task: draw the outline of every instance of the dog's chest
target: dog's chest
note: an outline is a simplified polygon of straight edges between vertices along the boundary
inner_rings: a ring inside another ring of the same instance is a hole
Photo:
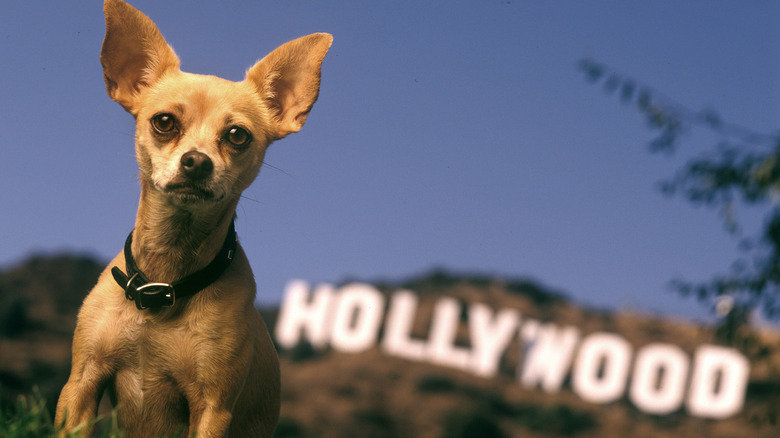
[[[170,392],[181,393],[185,387],[198,380],[198,357],[202,347],[195,341],[196,337],[186,325],[155,321],[147,319],[133,330],[127,332],[128,337],[125,346],[129,353],[123,367],[117,371],[117,392],[125,392],[127,396],[145,403],[150,398]],[[171,395],[164,395],[166,399]]]

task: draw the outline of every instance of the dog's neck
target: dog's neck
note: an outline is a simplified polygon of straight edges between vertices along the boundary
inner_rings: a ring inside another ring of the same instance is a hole
[[[237,200],[229,200],[217,205],[212,205],[207,208],[186,209],[175,205],[159,192],[143,184],[135,226],[133,233],[132,252],[139,269],[145,273],[148,278],[158,282],[173,282],[201,269],[209,264],[222,246],[230,224],[234,217]]]

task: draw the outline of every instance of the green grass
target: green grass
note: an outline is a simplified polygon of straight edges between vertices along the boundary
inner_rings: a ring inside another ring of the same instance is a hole
[[[60,430],[54,426],[49,410],[44,399],[36,389],[32,395],[19,397],[15,405],[0,407],[0,437],[7,438],[44,438],[55,437]],[[124,438],[123,433],[117,428],[115,414],[110,418],[96,418],[93,438]],[[78,429],[67,436],[69,438],[78,436]]]

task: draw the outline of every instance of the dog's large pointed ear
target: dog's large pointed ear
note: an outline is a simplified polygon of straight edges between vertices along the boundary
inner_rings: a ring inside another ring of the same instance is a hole
[[[109,96],[132,114],[137,115],[136,100],[139,91],[152,84],[168,71],[179,68],[179,61],[173,50],[166,42],[154,23],[144,14],[121,0],[105,0],[104,7],[106,23],[106,34],[103,42],[100,59]]]
[[[322,62],[332,43],[332,35],[324,33],[317,33],[297,39],[280,46],[248,70],[246,80],[252,83],[266,102],[273,116],[272,135],[277,139],[300,130],[319,94]]]

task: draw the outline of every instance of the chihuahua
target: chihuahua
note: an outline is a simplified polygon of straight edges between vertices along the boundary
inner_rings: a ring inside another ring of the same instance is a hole
[[[242,82],[181,72],[177,56],[148,17],[121,0],[105,0],[106,33],[100,57],[108,94],[136,119],[135,149],[140,171],[140,200],[134,228],[118,256],[109,265],[83,303],[74,335],[71,373],[58,401],[55,422],[63,433],[89,434],[104,390],[117,408],[118,423],[128,437],[181,436],[216,437],[265,437],[273,434],[280,410],[280,373],[277,355],[265,324],[254,306],[256,289],[249,263],[236,238],[233,222],[241,192],[257,177],[268,144],[300,130],[319,94],[321,64],[332,42],[331,34],[312,34],[284,44],[251,67]]]

